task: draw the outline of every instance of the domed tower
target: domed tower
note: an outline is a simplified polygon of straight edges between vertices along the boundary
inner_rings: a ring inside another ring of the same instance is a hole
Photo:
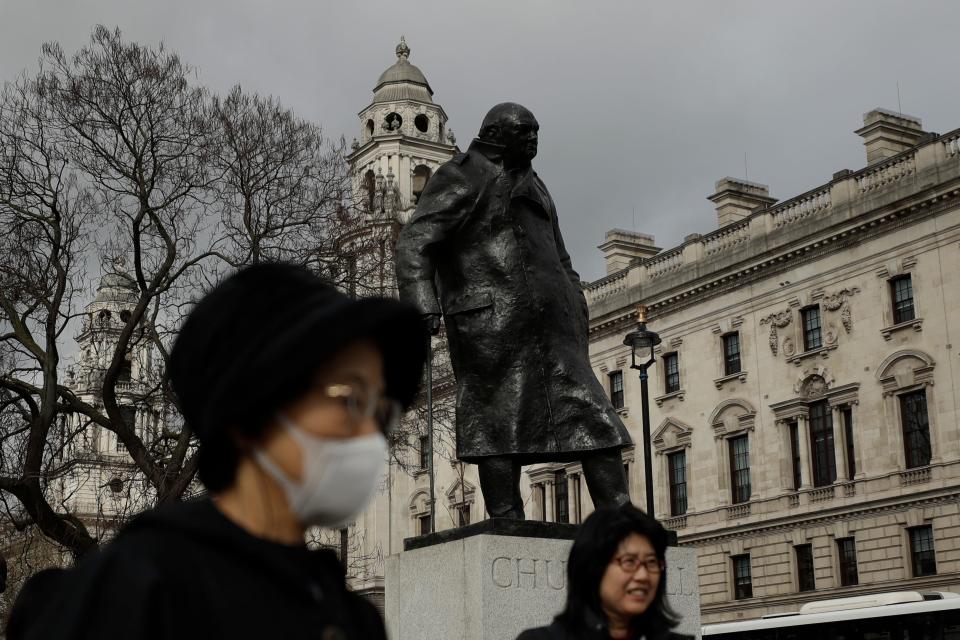
[[[411,50],[402,36],[396,50],[397,61],[381,74],[375,86],[371,103],[359,113],[361,124],[361,137],[354,140],[352,153],[348,158],[355,181],[358,203],[371,219],[386,218],[406,222],[427,182],[439,166],[458,152],[453,133],[447,126],[447,116],[442,107],[433,101],[433,91],[421,70],[409,61]]]
[[[71,435],[60,452],[59,460],[62,464],[54,489],[62,494],[58,496],[72,513],[83,515],[120,513],[145,495],[131,495],[131,482],[138,474],[131,458],[115,434],[74,414],[59,427]],[[113,357],[119,335],[130,321],[139,297],[137,282],[126,272],[123,258],[117,258],[112,269],[102,277],[93,300],[84,308],[80,329],[75,337],[78,349],[75,364],[67,369],[66,383],[81,400],[102,410],[103,378]],[[157,432],[164,414],[162,398],[155,391],[156,376],[152,372],[154,350],[139,328],[131,341],[133,345],[126,355],[115,386],[117,401],[125,421],[132,426],[147,444]]]

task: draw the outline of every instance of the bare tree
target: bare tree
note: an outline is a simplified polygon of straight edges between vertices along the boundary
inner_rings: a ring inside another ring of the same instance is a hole
[[[256,261],[283,259],[345,278],[361,276],[343,264],[340,250],[363,218],[353,213],[342,141],[330,143],[316,126],[297,119],[276,101],[234,90],[220,100],[193,82],[195,71],[162,46],[151,48],[122,40],[120,32],[97,27],[89,44],[70,58],[55,44],[44,45],[39,73],[7,85],[0,97],[0,472],[0,526],[35,533],[76,557],[96,547],[105,530],[114,530],[129,514],[157,503],[176,500],[195,489],[196,442],[180,416],[165,373],[169,348],[191,303],[226,272]],[[54,480],[71,458],[96,455],[95,433],[111,433],[128,458],[114,485],[98,488],[117,504],[102,515],[109,520],[104,526],[70,510]],[[121,317],[90,318],[84,308],[102,267],[128,298]],[[72,332],[93,337],[101,349],[89,370],[68,373],[64,353],[75,349]],[[131,411],[149,411],[156,420],[147,426],[131,418]],[[129,384],[131,361],[141,356],[138,385]]]

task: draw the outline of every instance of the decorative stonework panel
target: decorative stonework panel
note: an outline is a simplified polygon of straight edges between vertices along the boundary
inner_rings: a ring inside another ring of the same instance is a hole
[[[772,352],[776,357],[778,351],[779,342],[778,333],[778,329],[782,329],[788,326],[792,321],[792,313],[790,309],[772,314],[760,320],[760,325],[770,324],[769,344]]]

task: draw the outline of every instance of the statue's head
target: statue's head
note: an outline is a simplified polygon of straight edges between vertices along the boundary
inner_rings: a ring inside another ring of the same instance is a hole
[[[511,166],[521,166],[529,163],[537,154],[539,124],[533,114],[527,109],[519,104],[506,102],[496,105],[485,115],[478,137],[482,140],[503,146],[504,163]]]

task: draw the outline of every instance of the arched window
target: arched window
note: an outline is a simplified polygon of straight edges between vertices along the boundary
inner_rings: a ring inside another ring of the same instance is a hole
[[[364,173],[363,184],[363,190],[365,202],[364,203],[368,210],[372,211],[374,202],[376,186],[375,185],[375,175],[372,169]]]
[[[413,172],[413,176],[412,193],[415,201],[418,201],[421,194],[431,176],[431,169],[425,165],[418,165]]]
[[[365,128],[368,138],[373,136],[375,128],[375,124],[373,119],[368,119],[365,124]]]

